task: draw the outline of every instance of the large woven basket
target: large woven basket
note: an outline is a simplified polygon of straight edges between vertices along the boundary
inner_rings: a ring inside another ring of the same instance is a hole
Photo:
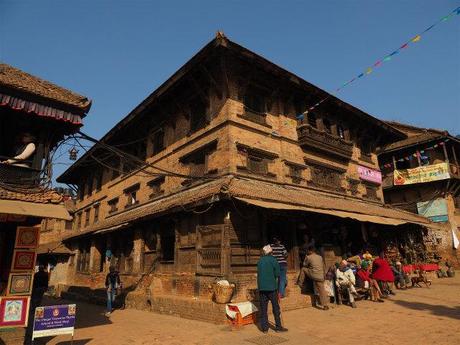
[[[235,286],[234,284],[230,284],[229,286],[226,286],[215,283],[213,285],[214,301],[217,303],[221,304],[225,304],[230,302],[233,295],[234,290]]]

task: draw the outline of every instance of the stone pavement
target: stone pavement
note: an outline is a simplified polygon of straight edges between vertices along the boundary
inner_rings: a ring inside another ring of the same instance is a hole
[[[280,343],[290,345],[357,344],[460,344],[460,277],[449,279],[435,279],[431,288],[415,288],[404,291],[398,291],[397,295],[381,304],[368,301],[359,301],[357,310],[344,306],[337,306],[328,311],[323,311],[312,308],[290,311],[283,314],[284,323],[290,332],[280,334],[270,331],[268,336],[260,338],[263,334],[253,325],[235,330],[226,325],[217,325],[165,315],[130,309],[114,311],[110,319],[105,318],[103,307],[78,302],[77,323],[74,345],[94,345],[98,344],[121,345],[148,345],[152,344],[173,345],[197,344],[201,345],[260,344],[267,345]],[[42,339],[35,344],[60,345],[70,344],[68,335],[52,338]]]

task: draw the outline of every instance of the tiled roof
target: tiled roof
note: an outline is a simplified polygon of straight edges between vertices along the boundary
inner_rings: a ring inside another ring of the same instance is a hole
[[[0,88],[4,88],[16,90],[22,94],[23,93],[54,101],[80,109],[82,113],[86,113],[89,109],[91,105],[91,101],[86,97],[78,94],[37,77],[4,63],[0,63]]]
[[[100,232],[125,228],[129,223],[138,221],[151,216],[172,212],[178,207],[188,211],[195,202],[208,198],[214,197],[215,201],[227,197],[270,201],[319,209],[341,211],[399,220],[405,222],[434,226],[427,218],[385,205],[311,190],[307,189],[235,177],[228,176],[182,191],[107,218],[78,233],[74,233],[65,239],[68,239]]]
[[[48,204],[57,204],[61,203],[63,199],[62,195],[61,195],[53,190],[42,189],[41,191],[33,191],[29,192],[24,190],[24,191],[19,190],[15,191],[14,188],[2,187],[0,185],[0,199],[7,200],[24,201],[33,203]]]
[[[416,145],[424,143],[443,138],[445,135],[438,133],[430,132],[426,132],[421,134],[412,136],[406,139],[399,141],[395,142],[384,147],[385,148],[381,151],[384,152],[391,151],[402,148]]]

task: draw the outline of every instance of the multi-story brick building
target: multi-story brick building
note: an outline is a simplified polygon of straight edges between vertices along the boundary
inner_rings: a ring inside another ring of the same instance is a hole
[[[69,261],[71,268],[68,285],[101,288],[109,264],[116,266],[132,291],[130,296],[155,309],[152,295],[208,296],[207,284],[219,275],[237,283],[236,299],[245,298],[248,290],[255,287],[255,265],[260,255],[260,248],[276,234],[289,250],[288,266],[291,279],[296,276],[300,265],[299,249],[306,234],[314,238],[329,262],[365,247],[378,249],[407,233],[422,237],[422,226],[438,226],[423,217],[384,205],[376,148],[406,138],[404,133],[331,95],[219,34],[214,39],[106,134],[103,138],[60,177],[57,181],[78,186],[74,233],[64,240],[77,256]],[[330,97],[311,113],[298,117],[308,107],[326,97]],[[294,297],[296,288],[290,287],[290,295]]]
[[[448,230],[432,230],[426,240],[426,245],[430,248],[436,247],[436,254],[450,260],[452,264],[459,266],[458,244],[453,243],[460,237],[459,229],[460,225],[460,167],[459,163],[460,151],[460,140],[452,136],[446,131],[422,128],[394,122],[388,123],[406,134],[407,138],[384,147],[379,155],[379,159],[383,174],[383,189],[385,202],[392,205],[427,217],[436,222],[443,223],[447,226]]]

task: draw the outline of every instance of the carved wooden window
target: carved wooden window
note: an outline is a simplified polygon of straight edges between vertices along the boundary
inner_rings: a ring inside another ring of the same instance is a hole
[[[378,188],[376,187],[378,186],[366,185],[366,197],[373,200],[379,200],[377,193]]]
[[[118,205],[119,199],[118,197],[113,199],[109,201],[108,202],[109,210],[109,214],[113,213],[117,211],[118,211]]]
[[[65,230],[72,230],[73,223],[71,222],[73,221],[70,221],[66,220],[65,223]]]
[[[141,184],[137,183],[136,184],[124,190],[124,192],[126,196],[126,203],[125,208],[128,208],[138,204],[139,202],[137,194]]]
[[[95,223],[98,222],[99,218],[99,214],[100,206],[101,205],[97,204],[95,205],[94,206],[94,221]]]
[[[311,113],[310,112],[307,116],[307,120],[309,125],[312,127],[317,128],[317,119],[315,114]]]
[[[158,177],[148,182],[147,184],[150,188],[151,189],[151,193],[149,196],[149,198],[154,198],[162,194],[163,194],[162,185],[164,183],[165,179],[164,175],[160,177]]]
[[[152,153],[153,155],[157,154],[162,151],[165,147],[164,142],[164,133],[163,129],[158,129],[160,130],[155,131],[152,136],[153,151]]]
[[[348,181],[349,183],[349,189],[352,195],[357,195],[358,193],[358,188],[360,184],[360,181],[358,180],[349,179]]]
[[[337,134],[340,138],[345,139],[345,133],[344,129],[342,125],[337,125]]]
[[[88,226],[90,221],[90,209],[87,209],[85,212],[85,226]]]
[[[251,172],[258,174],[267,174],[268,172],[268,163],[266,159],[256,156],[252,154],[248,154],[247,159],[247,169]]]
[[[334,169],[323,166],[311,166],[311,183],[317,186],[327,189],[339,191],[342,191],[341,180],[342,182],[343,173]]]
[[[323,119],[323,121],[324,131],[330,134],[332,134],[332,129],[330,121],[327,119]]]
[[[208,173],[208,162],[210,153],[217,149],[217,139],[183,156],[179,160],[182,164],[187,164],[189,168],[189,174],[195,177],[199,177],[203,176]],[[187,182],[191,182],[188,179]]]
[[[289,169],[289,175],[291,178],[293,183],[300,184],[302,180],[302,173],[304,169],[300,166],[299,166],[291,164],[288,165]]]

